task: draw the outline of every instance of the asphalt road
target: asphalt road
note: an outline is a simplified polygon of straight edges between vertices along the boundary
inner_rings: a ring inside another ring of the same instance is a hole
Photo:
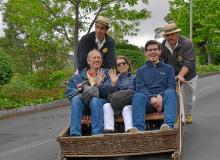
[[[3,120],[0,121],[0,160],[53,160],[57,159],[59,148],[56,138],[60,131],[69,124],[69,108],[65,107],[47,111],[35,113]],[[183,154],[183,160],[218,160],[220,156],[220,82],[219,84],[220,75],[216,75],[209,77],[199,79],[196,106],[193,112],[193,124],[189,126],[185,126]],[[105,160],[109,159],[114,160],[130,160],[134,159],[139,160],[166,160],[170,159],[168,154],[161,154],[163,155],[158,155],[112,158],[105,158]],[[94,160],[95,158],[90,159]]]

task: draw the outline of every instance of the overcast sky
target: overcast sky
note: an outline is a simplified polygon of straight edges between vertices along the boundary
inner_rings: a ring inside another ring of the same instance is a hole
[[[155,28],[163,26],[165,23],[165,21],[163,19],[167,14],[169,10],[169,7],[168,0],[149,0],[149,5],[146,5],[139,3],[140,4],[136,7],[141,9],[143,8],[147,8],[150,12],[151,10],[151,18],[146,20],[146,21],[141,22],[140,28],[140,32],[138,33],[137,37],[128,37],[129,43],[134,44],[138,46],[144,46],[147,40],[154,39],[154,30]],[[2,29],[2,16],[0,13],[0,36],[2,36],[4,35]]]
[[[151,18],[146,20],[147,21],[143,21],[140,26],[140,32],[139,32],[137,37],[129,37],[129,42],[138,46],[144,46],[147,40],[154,39],[155,33],[154,35],[154,30],[155,28],[163,26],[165,23],[164,18],[167,14],[169,10],[169,5],[168,0],[149,0],[149,5],[147,5],[139,4],[138,8],[147,8],[150,12],[151,10]]]

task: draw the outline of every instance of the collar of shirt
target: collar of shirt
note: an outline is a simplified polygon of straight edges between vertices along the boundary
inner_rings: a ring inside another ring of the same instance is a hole
[[[148,60],[145,64],[149,67],[156,67],[162,64],[162,61],[160,60],[155,64],[152,62]]]
[[[105,36],[102,42],[100,42],[100,40],[96,37],[95,41],[97,44],[99,50],[100,50],[106,41]]]
[[[165,45],[167,48],[171,53],[172,55],[173,53],[173,52],[178,45],[179,41],[179,39],[176,44],[174,49],[172,51],[172,49],[169,43],[168,42],[167,40],[165,43]]]

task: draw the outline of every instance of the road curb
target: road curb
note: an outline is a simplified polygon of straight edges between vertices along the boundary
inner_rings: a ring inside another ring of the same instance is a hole
[[[202,78],[214,75],[220,74],[219,70],[218,72],[214,72],[205,74],[199,75],[199,78]]]
[[[26,106],[21,108],[12,109],[8,110],[0,111],[0,120],[3,119],[9,118],[9,117],[21,115],[31,113],[47,110],[56,108],[61,107],[65,107],[70,105],[69,101],[66,99],[62,99],[64,100],[58,100],[50,103],[40,104],[30,106]]]

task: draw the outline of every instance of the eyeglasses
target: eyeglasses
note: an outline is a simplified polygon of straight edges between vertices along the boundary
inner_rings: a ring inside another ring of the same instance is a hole
[[[115,64],[118,66],[116,67],[120,67],[122,65],[123,66],[127,64],[127,62],[123,62]]]
[[[147,52],[156,51],[160,50],[158,48],[154,48],[152,49],[147,49]]]

